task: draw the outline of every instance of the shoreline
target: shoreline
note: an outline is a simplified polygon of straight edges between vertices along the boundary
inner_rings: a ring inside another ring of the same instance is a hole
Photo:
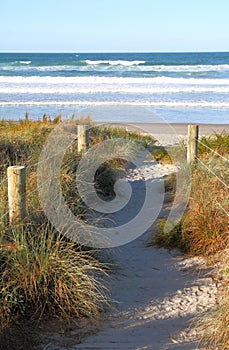
[[[172,146],[181,142],[187,142],[188,128],[189,124],[173,123],[170,124],[164,123],[118,123],[120,122],[115,123],[111,122],[103,123],[96,122],[93,124],[98,125],[104,125],[114,127],[124,127],[128,131],[137,131],[146,135],[148,134],[155,138],[159,144],[168,147]],[[199,136],[200,138],[204,136],[209,136],[215,133],[220,133],[224,131],[224,130],[229,133],[229,124],[199,124]]]
[[[97,121],[99,122],[94,122],[95,125],[108,125],[114,127],[128,127],[132,130],[143,129],[147,129],[148,132],[153,132],[157,134],[171,134],[172,129],[174,129],[178,135],[186,135],[187,133],[187,128],[190,123],[156,123],[134,122],[101,122]],[[199,129],[200,135],[209,135],[215,132],[219,133],[225,130],[229,132],[229,124],[208,124],[192,123],[198,125],[199,125]]]

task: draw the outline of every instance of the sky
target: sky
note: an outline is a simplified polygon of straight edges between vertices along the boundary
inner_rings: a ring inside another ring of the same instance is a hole
[[[41,0],[37,1],[25,0],[2,0],[0,11],[1,15],[0,24],[0,52],[162,52],[229,51],[229,0],[223,0],[96,0]]]

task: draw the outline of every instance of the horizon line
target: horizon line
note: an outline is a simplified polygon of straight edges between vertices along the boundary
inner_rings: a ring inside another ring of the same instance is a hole
[[[104,53],[134,53],[132,54],[139,53],[225,53],[229,52],[229,50],[223,50],[217,51],[219,50],[214,51],[210,50],[211,51],[199,51],[201,50],[195,51],[1,51],[0,49],[0,53],[51,53],[71,53],[75,54],[82,53],[80,54],[89,53],[99,53],[97,54]]]

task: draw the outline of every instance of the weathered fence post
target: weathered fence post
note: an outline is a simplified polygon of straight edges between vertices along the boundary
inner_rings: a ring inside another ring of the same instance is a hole
[[[79,124],[78,127],[78,152],[86,152],[88,148],[89,142],[89,130],[88,125]]]
[[[10,224],[17,223],[21,223],[26,216],[26,170],[25,166],[11,166],[7,168],[8,184],[8,196],[9,214],[9,218]]]
[[[194,163],[196,159],[198,156],[198,144],[199,126],[197,125],[188,125],[188,132],[187,151],[187,162],[189,165]]]

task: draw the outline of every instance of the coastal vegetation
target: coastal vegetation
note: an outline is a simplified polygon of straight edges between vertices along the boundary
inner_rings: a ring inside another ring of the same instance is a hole
[[[15,325],[25,322],[39,322],[47,318],[55,318],[69,322],[73,319],[82,317],[94,320],[100,317],[101,313],[109,303],[109,292],[106,283],[111,265],[110,261],[104,261],[98,250],[92,249],[70,241],[49,223],[44,213],[39,200],[37,185],[37,170],[40,152],[47,138],[51,132],[61,120],[60,115],[52,121],[45,115],[42,121],[30,121],[27,114],[25,120],[17,122],[0,121],[0,183],[1,189],[0,210],[0,337],[6,349],[9,341],[9,348],[14,348],[7,336]],[[10,225],[8,219],[8,204],[6,170],[10,165],[26,165],[26,182],[27,216],[21,224]],[[77,142],[73,142],[63,158],[60,177],[63,194],[68,205],[76,216],[82,220],[86,220],[86,206],[79,197],[75,181],[75,174],[77,166],[82,156],[77,149]],[[94,145],[107,139],[118,138],[128,138],[148,147],[154,145],[154,140],[135,132],[128,132],[123,129],[92,126],[90,133],[90,144]],[[112,194],[115,176],[118,170],[126,166],[121,159],[114,159],[102,165],[96,175],[97,190],[103,190],[105,195]],[[29,348],[32,344],[32,339],[25,341],[23,337],[23,345],[15,339],[15,344]],[[76,121],[76,123],[91,123],[90,119],[82,121]]]
[[[1,189],[0,210],[0,338],[4,348],[14,349],[11,339],[13,330],[16,348],[28,348],[33,346],[32,336],[26,338],[17,331],[18,325],[39,324],[48,319],[57,319],[69,323],[73,319],[98,320],[111,301],[107,283],[112,265],[100,251],[70,241],[52,226],[46,217],[39,201],[37,185],[37,170],[40,154],[47,137],[61,121],[61,115],[52,120],[45,114],[42,121],[30,121],[27,114],[26,119],[18,122],[0,121],[0,185]],[[166,219],[158,220],[158,229],[155,233],[150,244],[171,249],[178,248],[190,256],[205,256],[209,265],[216,266],[215,278],[218,284],[217,304],[211,312],[199,314],[193,326],[198,327],[201,341],[206,343],[210,349],[215,348],[220,350],[229,349],[229,274],[229,227],[228,223],[229,201],[228,184],[229,172],[228,167],[229,155],[229,134],[225,132],[200,139],[198,159],[191,169],[192,187],[188,207],[181,221],[167,234],[163,230]],[[12,165],[25,165],[27,174],[27,215],[23,223],[15,225],[9,225],[6,168]],[[75,182],[75,173],[82,156],[77,149],[77,142],[73,142],[71,146],[66,152],[63,159],[60,174],[62,191],[68,205],[77,217],[86,222],[87,218],[87,208],[79,196]],[[172,159],[164,148],[157,146],[153,138],[117,127],[97,126],[88,119],[75,122],[90,124],[90,147],[109,139],[123,138],[136,142],[151,150],[154,159],[163,163],[171,163]],[[114,184],[119,174],[128,164],[119,157],[101,164],[95,175],[95,187],[98,193],[110,200],[114,195]],[[167,199],[172,200],[176,189],[176,175],[171,173],[165,182],[165,188],[168,193]],[[174,148],[173,154],[184,152],[184,146]],[[20,338],[15,341],[18,333]]]
[[[220,134],[214,133],[209,137],[203,137],[199,143],[199,157],[192,169],[192,188],[188,207],[181,221],[168,233],[164,233],[164,225],[167,219],[162,219],[158,221],[158,228],[154,235],[150,244],[171,249],[178,248],[189,255],[202,256],[206,258],[209,265],[215,267],[215,278],[217,282],[218,288],[217,302],[215,307],[212,311],[201,314],[194,320],[193,326],[198,328],[200,336],[200,340],[206,342],[207,346],[211,349],[225,350],[229,348],[229,268],[229,180],[229,135],[226,131]],[[175,181],[175,177],[170,177],[169,182],[170,183],[169,190],[173,190],[176,185]]]

